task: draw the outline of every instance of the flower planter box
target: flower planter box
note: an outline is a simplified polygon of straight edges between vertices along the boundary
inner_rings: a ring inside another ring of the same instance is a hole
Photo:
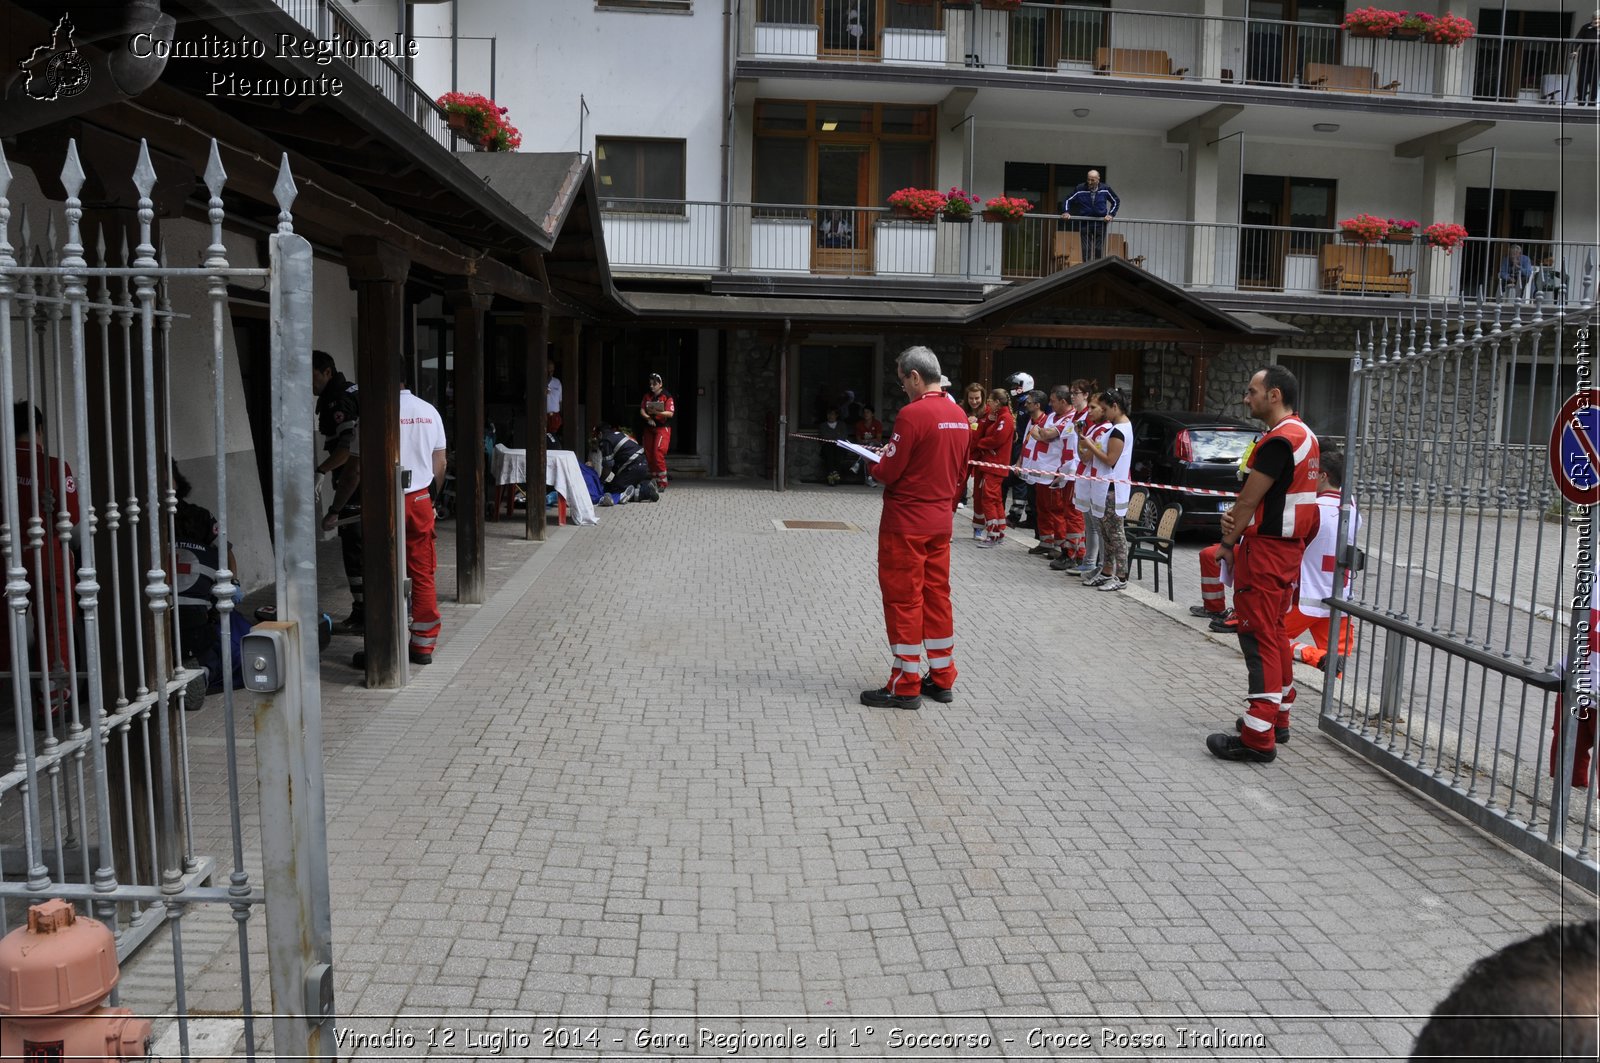
[[[1409,244],[1413,242],[1415,233],[1409,232],[1391,233],[1385,237],[1385,243],[1392,244]]]
[[[1377,241],[1368,239],[1358,234],[1346,232],[1340,232],[1342,242],[1351,244],[1366,245]]]
[[[1378,39],[1388,39],[1390,35],[1390,31],[1386,30],[1375,30],[1371,29],[1357,28],[1344,31],[1350,36],[1359,38]]]
[[[1423,30],[1419,29],[1412,29],[1398,28],[1392,32],[1392,38],[1398,40],[1418,40],[1422,38]]]
[[[973,216],[970,212],[966,214],[956,215],[945,214],[941,215],[940,220],[947,223],[956,224],[969,224],[973,221]]]
[[[982,215],[984,221],[988,222],[1004,224],[1015,224],[1019,223],[1021,219],[997,212],[985,210]]]

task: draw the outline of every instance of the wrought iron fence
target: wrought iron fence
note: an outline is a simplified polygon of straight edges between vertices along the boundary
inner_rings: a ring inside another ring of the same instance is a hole
[[[284,668],[303,658],[316,606],[299,585],[314,576],[310,454],[310,245],[292,232],[293,183],[285,157],[276,186],[279,230],[269,238],[270,268],[232,266],[223,237],[225,173],[214,141],[204,177],[211,239],[197,265],[171,265],[154,232],[156,171],[142,142],[130,177],[138,206],[135,232],[83,232],[80,193],[87,180],[72,140],[59,178],[67,196],[39,239],[25,213],[13,229],[9,169],[0,151],[0,433],[18,440],[15,459],[0,463],[0,548],[6,568],[5,711],[0,717],[0,752],[12,765],[0,777],[0,935],[25,922],[27,907],[52,897],[71,901],[112,928],[120,960],[157,932],[165,933],[180,1053],[190,1055],[185,921],[195,909],[227,908],[236,922],[240,1035],[249,1058],[261,1047],[250,955],[252,915],[259,906],[290,904],[325,924],[327,907],[320,773],[295,770],[296,793],[262,781],[261,851],[244,846],[257,831],[241,814],[235,663],[236,587],[230,544],[225,388],[228,284],[272,285],[274,402],[300,403],[304,432],[279,424],[274,459],[274,541],[280,618],[307,621],[286,638]],[[278,913],[267,930],[276,1050],[296,1056],[320,1052],[320,1016],[307,1014],[305,948],[328,962],[326,929]],[[254,743],[245,746],[266,780],[308,745],[320,767],[320,725],[314,674],[308,689],[291,681],[292,706],[257,703]],[[211,412],[213,476],[192,467],[200,495],[217,509],[196,511],[172,465],[174,423],[202,426]],[[195,758],[190,711],[204,706],[220,716],[222,758]],[[224,863],[197,843],[196,818],[225,814],[232,851]],[[173,309],[173,288],[203,284],[210,320],[193,323]],[[203,365],[175,365],[173,336],[187,331],[211,356]],[[211,393],[184,384],[198,369],[211,377]],[[303,836],[298,850],[282,843],[289,821]],[[285,873],[311,877],[286,887]]]
[[[1591,360],[1586,345],[1595,322],[1592,266],[1568,312],[1546,316],[1541,306],[1460,305],[1450,315],[1378,325],[1354,360],[1349,415],[1351,430],[1340,539],[1358,514],[1357,552],[1341,556],[1334,586],[1354,567],[1350,602],[1333,604],[1356,621],[1355,650],[1332,666],[1338,678],[1326,684],[1320,726],[1326,732],[1409,784],[1594,890],[1600,882],[1595,850],[1596,790],[1594,736],[1573,714],[1587,711],[1562,672],[1576,633],[1585,661],[1594,540],[1587,513],[1562,504],[1548,467],[1513,467],[1530,448],[1505,444],[1549,437],[1560,407]]]
[[[1156,82],[1185,80],[1370,96],[1442,98],[1548,105],[1575,102],[1578,92],[1570,60],[1570,40],[1480,34],[1453,48],[1418,37],[1372,39],[1347,32],[1337,23],[1026,3],[1011,11],[895,1],[879,5],[830,0],[752,0],[744,5],[748,22],[739,51],[743,58],[903,63],[996,68],[1096,79],[1104,77]]]

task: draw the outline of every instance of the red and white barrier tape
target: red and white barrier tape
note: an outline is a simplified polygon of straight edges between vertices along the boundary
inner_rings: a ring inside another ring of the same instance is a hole
[[[1052,474],[1046,471],[969,459],[968,464],[975,467],[991,469],[1024,475],[1048,476],[1052,479],[1081,480],[1110,484],[1124,483],[1173,493],[1224,498],[1237,498],[1237,492],[1187,487],[1128,479],[1124,480],[1060,472]],[[792,432],[790,437],[826,443],[839,444],[840,440],[806,435]],[[883,449],[881,447],[858,443],[857,445],[873,450]]]

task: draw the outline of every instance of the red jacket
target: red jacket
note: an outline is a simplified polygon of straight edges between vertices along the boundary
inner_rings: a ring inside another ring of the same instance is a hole
[[[885,486],[880,531],[902,535],[950,535],[954,506],[961,496],[965,478],[970,434],[965,413],[939,390],[927,392],[901,410],[895,420],[893,436],[883,452],[883,459],[872,467],[872,477]]]
[[[1009,462],[1015,434],[1015,420],[1010,408],[1001,408],[993,414],[987,414],[980,419],[977,435],[972,444],[973,459],[1005,464]]]
[[[855,440],[863,442],[878,442],[882,439],[883,427],[881,420],[874,418],[870,420],[862,419],[855,424]]]

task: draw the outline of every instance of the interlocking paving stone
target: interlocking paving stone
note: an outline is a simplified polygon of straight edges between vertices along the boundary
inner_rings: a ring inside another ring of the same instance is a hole
[[[1206,1027],[1265,1012],[1270,1054],[1404,1054],[1424,1015],[1471,960],[1595,900],[1417,798],[1302,723],[1274,766],[1225,765],[1206,754],[1200,740],[1238,715],[1244,670],[1237,652],[1153,611],[1141,594],[1094,595],[1054,579],[1018,546],[984,552],[953,544],[959,678],[955,703],[909,712],[862,708],[855,695],[888,675],[875,568],[876,495],[859,488],[802,488],[779,495],[751,483],[683,483],[657,504],[607,510],[599,527],[554,529],[546,544],[523,544],[491,524],[489,603],[468,609],[448,603],[455,577],[445,569],[445,639],[436,662],[401,693],[365,692],[343,664],[324,663],[330,849],[339,1012],[393,1017],[414,1032],[466,1008],[602,1015],[797,1012],[838,1023],[853,1014],[1058,1013],[1054,1027],[1098,1031],[1098,1016],[1152,1015],[1154,1025]],[[863,532],[776,532],[780,518],[849,521]],[[203,971],[190,960],[216,998],[231,976],[225,963]],[[136,977],[141,1003],[161,1000],[158,983]],[[932,1018],[901,1021],[913,1033],[945,1028]],[[447,528],[439,556],[454,559]],[[206,851],[228,851],[220,832]]]

